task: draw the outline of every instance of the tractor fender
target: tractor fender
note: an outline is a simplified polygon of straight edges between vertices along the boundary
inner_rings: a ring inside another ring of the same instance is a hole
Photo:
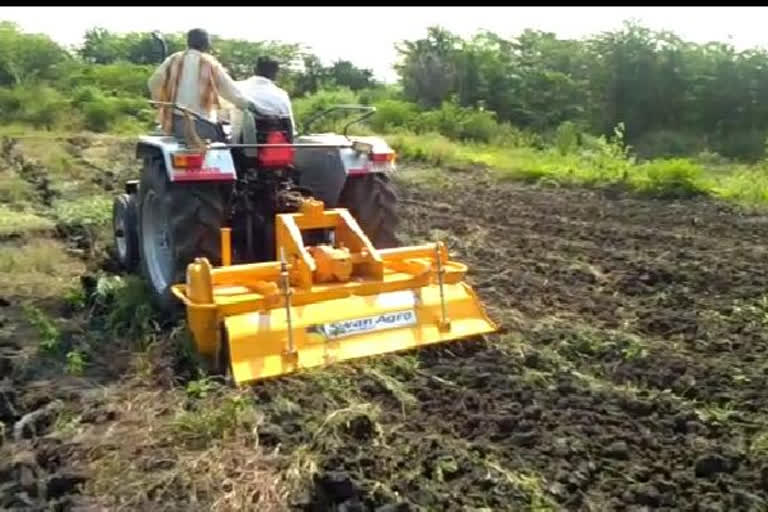
[[[170,182],[234,182],[237,177],[234,161],[230,149],[218,150],[208,150],[205,155],[202,166],[198,168],[183,168],[175,167],[173,161],[173,153],[189,152],[188,148],[174,137],[161,135],[140,136],[136,149],[137,158],[155,157],[163,160],[168,178]]]
[[[350,141],[361,141],[372,145],[374,154],[384,154],[393,152],[389,145],[381,137],[353,137],[349,139],[341,135],[333,134],[318,134],[298,137],[294,142],[300,146],[296,147],[294,164],[299,172],[301,186],[312,190],[314,197],[324,202],[327,208],[334,208],[338,205],[339,197],[347,179],[374,173],[389,173],[395,171],[394,162],[388,162],[384,165],[372,161],[370,154],[360,153],[349,147]],[[300,144],[319,144],[339,147],[317,148],[301,147]]]

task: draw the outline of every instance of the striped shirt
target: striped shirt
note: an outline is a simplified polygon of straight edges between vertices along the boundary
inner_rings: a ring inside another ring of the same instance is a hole
[[[157,69],[149,79],[148,84],[152,99],[156,101],[164,101],[174,102],[199,114],[212,122],[217,122],[216,104],[206,100],[208,74],[203,72],[210,68],[209,73],[213,73],[213,84],[218,95],[238,107],[244,109],[248,107],[248,101],[235,84],[222,65],[212,56],[193,49],[189,49],[184,52],[178,52],[168,57]],[[176,75],[180,66],[172,65],[180,55],[185,55],[181,64],[181,76]],[[164,91],[168,81],[171,85],[171,89],[175,89],[175,98],[167,97],[168,91]],[[165,81],[167,72],[169,80]],[[177,88],[172,86],[178,84]]]

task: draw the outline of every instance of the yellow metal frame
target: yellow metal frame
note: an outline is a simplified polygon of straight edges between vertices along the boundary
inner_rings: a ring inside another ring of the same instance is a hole
[[[186,284],[173,285],[172,292],[186,305],[188,324],[201,354],[214,358],[220,343],[227,340],[233,376],[238,384],[343,360],[403,350],[497,330],[497,326],[488,318],[473,290],[462,281],[468,267],[449,260],[445,247],[441,243],[381,250],[376,249],[346,209],[325,210],[322,202],[310,200],[303,203],[298,213],[276,215],[276,245],[280,261],[231,265],[230,229],[221,229],[222,266],[213,268],[205,258],[200,258],[188,266]],[[311,250],[303,245],[301,231],[316,229],[333,229],[337,248],[323,253],[341,266],[352,266],[336,275],[350,275],[347,281],[319,282],[320,270]],[[226,340],[221,338],[223,324]]]

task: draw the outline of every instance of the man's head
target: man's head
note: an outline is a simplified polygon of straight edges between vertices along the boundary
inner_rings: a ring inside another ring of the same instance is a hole
[[[196,28],[189,31],[187,35],[187,47],[203,52],[210,50],[210,42],[208,33],[203,29]]]
[[[279,68],[279,63],[275,60],[268,57],[259,57],[255,66],[254,71],[255,75],[264,77],[270,80],[275,81]]]

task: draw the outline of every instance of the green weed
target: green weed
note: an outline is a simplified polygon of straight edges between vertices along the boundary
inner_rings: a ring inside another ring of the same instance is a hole
[[[214,390],[218,389],[219,387],[215,382],[208,378],[202,378],[204,379],[193,380],[187,383],[185,390],[189,397],[195,399],[201,399],[205,398]]]
[[[53,428],[54,432],[61,436],[66,437],[73,435],[76,431],[82,417],[69,409],[64,408],[57,415]]]
[[[38,308],[34,306],[24,306],[24,313],[27,320],[37,331],[39,338],[39,345],[42,350],[50,353],[55,352],[59,349],[60,336],[60,332],[51,319],[43,312]]]
[[[175,441],[188,446],[204,447],[215,440],[228,438],[236,435],[238,431],[254,428],[259,423],[260,419],[250,399],[243,396],[226,396],[207,401],[201,404],[193,410],[180,412],[170,424],[170,434]]]
[[[76,311],[80,311],[85,309],[87,305],[87,299],[86,294],[82,286],[73,286],[68,290],[64,296],[64,301],[72,310]]]
[[[96,288],[91,299],[95,308],[105,312],[103,320],[104,328],[114,333],[120,332],[136,338],[140,338],[153,330],[155,323],[155,317],[156,313],[152,306],[151,299],[145,282],[137,276],[129,276],[124,278],[120,276],[103,276],[98,279]]]
[[[85,359],[85,355],[79,350],[76,349],[71,351],[66,354],[66,370],[68,374],[75,376],[82,376],[84,372],[86,364]]]

